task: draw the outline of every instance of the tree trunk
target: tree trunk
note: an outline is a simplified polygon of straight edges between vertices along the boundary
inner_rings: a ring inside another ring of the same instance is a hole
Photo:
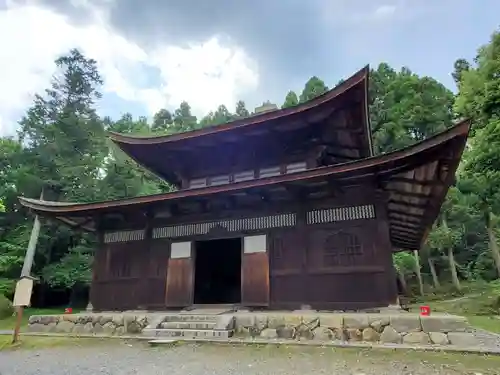
[[[459,281],[457,272],[456,268],[456,264],[454,258],[453,248],[449,247],[447,251],[448,253],[448,260],[452,278],[452,282],[456,289],[460,291],[461,290],[460,281]]]
[[[500,253],[496,239],[496,236],[494,232],[493,224],[491,218],[492,213],[488,210],[485,215],[486,221],[486,226],[488,235],[490,251],[491,251],[493,259],[495,263],[497,274],[500,278]]]
[[[424,294],[424,289],[421,271],[420,260],[420,256],[418,250],[414,250],[415,264],[415,270],[416,272],[419,285],[419,287],[420,295],[423,296]]]
[[[406,280],[403,273],[399,271],[398,270],[397,274],[402,290],[402,294],[405,295],[407,294],[407,285]]]
[[[433,281],[434,286],[437,290],[438,289],[441,287],[440,284],[436,271],[434,262],[432,258],[428,258],[428,263],[431,273]]]

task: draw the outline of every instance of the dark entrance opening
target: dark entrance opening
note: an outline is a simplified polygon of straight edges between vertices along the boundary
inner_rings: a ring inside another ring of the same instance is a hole
[[[195,242],[195,249],[196,253],[195,264],[195,277],[194,300],[194,304],[228,304],[241,302],[241,238],[231,238],[229,239],[224,239],[201,241]]]

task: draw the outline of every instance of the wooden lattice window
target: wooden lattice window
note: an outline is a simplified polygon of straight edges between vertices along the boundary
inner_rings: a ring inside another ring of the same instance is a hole
[[[359,239],[357,236],[351,233],[341,232],[337,232],[326,239],[324,247],[323,258],[324,265],[329,267],[340,266],[353,266],[359,264],[363,254],[363,248]]]

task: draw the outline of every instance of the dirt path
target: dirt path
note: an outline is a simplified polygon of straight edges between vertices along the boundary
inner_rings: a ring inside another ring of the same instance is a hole
[[[117,375],[134,374],[149,375],[158,374],[181,375],[205,375],[209,374],[228,375],[313,375],[318,374],[341,375],[387,375],[423,375],[500,374],[500,357],[487,357],[471,355],[393,351],[360,350],[321,348],[258,346],[237,347],[210,345],[183,345],[167,348],[151,348],[140,343],[101,344],[91,347],[70,347],[39,350],[21,350],[0,352],[0,375],[58,375],[69,374],[73,375],[100,374]]]

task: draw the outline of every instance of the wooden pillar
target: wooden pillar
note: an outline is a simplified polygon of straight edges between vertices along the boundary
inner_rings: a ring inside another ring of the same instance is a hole
[[[389,305],[398,304],[398,293],[396,272],[393,263],[392,257],[393,251],[390,239],[390,235],[387,212],[387,203],[388,197],[386,192],[380,189],[376,191],[376,209],[377,231],[377,247],[381,257],[383,257],[383,265],[385,269],[387,290],[387,298]]]
[[[268,245],[268,237],[265,233],[260,235],[246,236],[243,239],[243,251],[241,275],[241,286],[242,304],[245,306],[269,306],[269,268]]]
[[[154,292],[150,287],[150,279],[152,275],[153,266],[152,263],[155,259],[152,259],[152,244],[153,220],[152,214],[146,213],[146,223],[144,237],[144,247],[142,250],[142,268],[141,273],[143,276],[140,282],[141,282],[140,291],[141,289],[140,308],[147,309],[152,303],[151,299]]]

